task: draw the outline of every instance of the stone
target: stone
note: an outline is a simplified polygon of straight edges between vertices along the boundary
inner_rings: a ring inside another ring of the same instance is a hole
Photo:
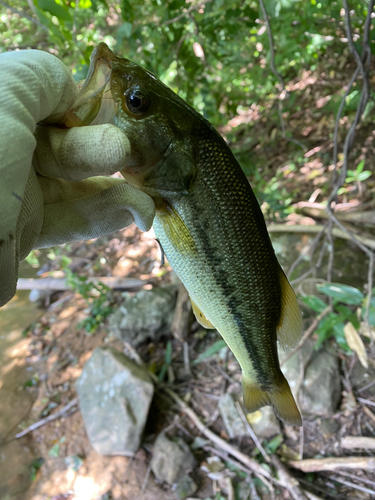
[[[370,397],[375,396],[375,383],[371,386],[371,382],[375,381],[375,370],[370,361],[370,366],[367,368],[363,367],[359,361],[357,361],[354,366],[350,376],[353,388],[356,390],[361,389],[366,386],[368,386],[361,395],[363,397]]]
[[[176,485],[174,489],[175,494],[178,499],[184,499],[188,497],[190,497],[197,491],[198,487],[191,477],[189,475],[185,475]]]
[[[281,368],[288,381],[295,398],[299,382],[300,376],[300,356],[302,356],[303,363],[305,368],[304,379],[301,385],[299,393],[298,401],[300,409],[305,416],[312,415],[323,416],[331,414],[335,411],[341,398],[341,387],[339,367],[339,361],[336,355],[330,352],[325,347],[314,352],[314,342],[309,341],[304,344],[301,350],[289,359]],[[288,353],[279,348],[279,356],[281,362]]]
[[[167,333],[171,325],[176,302],[177,290],[177,286],[174,285],[163,288],[156,287],[151,290],[142,290],[134,294],[128,293],[124,294],[124,299],[120,307],[111,317],[109,323],[109,333],[121,340],[129,343],[135,347],[147,340],[157,341],[163,333]]]
[[[267,439],[280,433],[281,431],[279,422],[273,410],[270,406],[262,407],[259,411],[247,415],[247,419],[251,425],[254,432],[258,438],[263,438]]]
[[[182,480],[182,478],[196,466],[197,462],[188,445],[181,438],[169,439],[165,433],[166,432],[161,432],[158,436],[155,442],[151,464],[151,468],[156,478],[160,481],[165,481],[171,485]]]
[[[326,438],[330,438],[332,436],[338,431],[340,427],[338,423],[333,419],[325,419],[321,421],[320,427],[321,431]]]
[[[242,420],[235,405],[235,399],[231,393],[225,393],[220,398],[218,407],[227,433],[230,439],[233,439],[247,434],[247,431],[245,425]]]
[[[89,440],[96,451],[103,455],[133,455],[139,447],[154,392],[154,387],[146,370],[140,367],[133,361],[115,349],[99,347],[95,349],[91,357],[86,363],[76,385],[80,408]]]
[[[304,415],[315,415],[320,416],[329,415],[335,412],[341,399],[341,384],[339,368],[339,361],[337,356],[327,350],[321,349],[313,354],[305,370],[305,374],[300,395],[300,407]]]

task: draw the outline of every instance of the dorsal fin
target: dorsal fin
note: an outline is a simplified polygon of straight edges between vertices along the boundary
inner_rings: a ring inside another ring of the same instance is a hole
[[[200,325],[207,329],[215,329],[215,328],[212,324],[206,317],[204,314],[192,299],[190,298],[194,314],[197,320]]]
[[[302,332],[302,322],[301,315],[296,296],[281,266],[279,271],[281,291],[281,314],[279,323],[276,330],[277,332],[277,338],[281,346],[285,349],[293,348],[300,340]]]

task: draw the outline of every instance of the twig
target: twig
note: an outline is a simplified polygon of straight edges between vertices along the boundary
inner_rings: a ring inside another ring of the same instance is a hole
[[[144,479],[141,489],[140,495],[138,499],[138,500],[142,500],[147,487],[151,470],[151,461],[147,468]]]
[[[288,93],[287,93],[282,75],[277,71],[275,64],[275,55],[273,37],[271,28],[266,8],[263,0],[260,0],[260,4],[262,11],[263,17],[266,25],[269,42],[270,50],[270,65],[272,73],[274,74],[279,81],[280,85],[280,89],[278,101],[278,111],[280,123],[282,130],[282,135],[284,139],[297,145],[303,149],[303,150],[307,150],[306,146],[299,141],[293,138],[288,138],[286,134],[286,127],[285,122],[283,117],[282,98],[288,97]]]
[[[222,439],[206,427],[192,409],[183,401],[179,397],[175,392],[164,386],[164,391],[178,404],[180,408],[194,423],[200,432],[206,436],[211,441],[224,451],[233,456],[254,473],[254,474],[266,477],[268,479],[273,481],[274,479],[271,474],[254,460],[244,454],[239,450]],[[298,481],[291,476],[286,472],[289,476],[284,475],[279,484],[288,490],[294,499],[295,500],[306,500],[306,497],[298,486]],[[273,462],[278,471],[282,470],[285,474],[285,468],[278,468],[281,464],[277,461]],[[294,484],[294,480],[297,484],[297,485]]]
[[[364,411],[369,418],[375,423],[375,414],[365,405],[364,404],[363,409]]]
[[[184,413],[189,416],[200,432],[206,436],[211,441],[224,451],[233,456],[253,472],[269,479],[272,477],[271,474],[254,460],[249,457],[236,448],[225,441],[207,428],[201,421],[194,411],[183,401],[178,397],[176,393],[167,387],[163,387],[164,391],[176,402]]]
[[[299,459],[302,460],[303,460],[304,442],[304,428],[302,425],[300,428],[300,434],[299,451]]]
[[[78,398],[74,398],[74,399],[70,401],[67,405],[62,408],[57,412],[52,414],[41,420],[33,424],[21,432],[15,435],[15,438],[20,438],[27,434],[48,423],[64,416],[65,416],[68,411],[73,407],[78,404]],[[75,412],[77,408],[71,412],[70,411],[70,415]]]
[[[375,438],[365,437],[359,436],[347,436],[342,439],[340,446],[344,449],[354,449],[358,448],[371,450],[375,450]]]
[[[369,485],[375,487],[375,482],[362,477],[357,475],[342,471],[337,471],[337,473],[343,476],[351,478]]]
[[[363,403],[367,405],[374,406],[375,408],[375,402],[372,401],[364,398],[358,397],[357,396],[357,401],[361,403]]]
[[[17,283],[17,290],[43,290],[58,291],[71,290],[72,288],[65,278],[56,278],[49,277],[45,278],[20,278]],[[143,280],[135,278],[102,277],[87,278],[86,284],[97,284],[102,283],[112,289],[131,290],[138,288],[150,283],[152,279],[150,280]]]
[[[330,476],[330,480],[336,481],[346,486],[348,486],[354,489],[356,489],[360,491],[374,495],[375,495],[375,491],[356,484],[348,481],[346,481],[336,476]]]
[[[324,226],[319,224],[312,226],[296,225],[275,224],[267,226],[268,233],[286,233],[290,232],[295,233],[303,233],[307,234],[311,233],[321,233],[326,230],[326,226]],[[375,250],[375,240],[357,235],[353,236],[341,223],[337,224],[342,228],[341,230],[337,228],[333,228],[332,233],[335,237],[338,237],[346,240],[350,240],[355,242],[356,244],[361,243],[367,247]],[[320,234],[317,236],[321,237]]]
[[[278,458],[276,455],[272,455],[271,460],[274,466],[277,468],[279,477],[286,488],[287,488],[294,500],[307,500],[305,493],[301,490],[298,480],[292,476],[282,462]]]
[[[321,238],[325,233],[327,225],[327,224],[323,226],[320,226],[320,228],[317,235],[314,239],[310,245],[309,252],[312,256]],[[304,258],[304,253],[300,253],[299,257],[295,260],[289,269],[288,273],[288,277],[289,279],[295,269],[298,265]],[[269,226],[268,229],[269,232],[279,232],[277,228],[272,230],[270,229],[274,226]],[[324,248],[324,244],[323,243],[322,248]],[[311,227],[317,227],[315,226],[308,226]],[[299,227],[297,226],[292,226],[295,227]],[[280,226],[282,225],[278,225],[276,226]],[[291,226],[287,226],[288,228]],[[310,271],[312,272],[312,268]],[[297,232],[299,232],[298,229]]]
[[[269,490],[272,490],[272,486],[268,480],[262,475],[259,475],[250,469],[246,467],[241,463],[228,456],[228,454],[214,448],[210,446],[204,446],[204,450],[210,451],[221,458],[231,463],[236,467],[249,475],[253,473],[255,475],[266,485]],[[281,482],[271,476],[269,479],[277,485],[281,486]]]
[[[308,459],[297,461],[290,461],[289,465],[304,472],[333,471],[342,468],[364,470],[375,470],[375,457],[336,457],[320,459]]]
[[[264,459],[268,464],[272,461],[268,455],[260,442],[254,432],[251,426],[247,420],[242,408],[238,401],[237,403],[236,401],[235,405],[240,417],[243,422],[245,426],[247,431],[254,442],[256,446],[261,453]]]
[[[327,306],[313,321],[310,326],[303,335],[300,342],[299,343],[293,350],[289,352],[281,362],[280,365],[282,365],[286,363],[297,351],[301,349],[306,341],[312,334],[318,326],[320,322],[330,311],[330,306]]]

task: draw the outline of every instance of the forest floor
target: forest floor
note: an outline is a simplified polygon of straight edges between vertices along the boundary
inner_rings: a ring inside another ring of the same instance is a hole
[[[295,84],[300,93],[293,105],[294,113],[285,106],[284,116],[290,133],[307,147],[299,150],[283,138],[274,121],[264,119],[260,110],[254,109],[233,119],[221,132],[227,136],[240,160],[246,156],[244,167],[267,214],[277,222],[312,226],[325,220],[324,203],[329,193],[329,180],[333,169],[332,161],[334,114],[329,115],[325,109],[348,78],[347,68],[332,76],[307,73]],[[173,499],[176,495],[167,484],[158,484],[150,470],[152,444],[158,432],[167,427],[190,443],[200,434],[191,419],[167,397],[161,384],[156,392],[141,448],[133,458],[101,456],[94,451],[88,440],[81,415],[76,405],[64,416],[42,426],[23,438],[26,445],[37,447],[39,460],[30,465],[34,480],[28,490],[17,494],[10,488],[6,497],[27,500],[100,499],[146,500]],[[375,400],[370,386],[363,382],[359,390],[353,390],[360,383],[350,377],[358,362],[357,358],[338,349],[333,339],[325,344],[332,344],[339,353],[341,364],[342,399],[335,413],[306,419],[304,435],[290,426],[282,426],[277,447],[272,451],[287,464],[290,460],[328,456],[333,457],[366,457],[365,464],[372,463],[369,470],[358,467],[306,473],[290,468],[289,472],[298,479],[300,485],[320,499],[369,499],[375,496],[375,470],[372,450],[343,450],[340,443],[343,435],[375,437]],[[29,340],[26,363],[37,366],[38,375],[23,390],[30,392],[34,400],[31,412],[18,426],[17,431],[59,410],[76,397],[75,382],[96,347],[106,345],[123,351],[125,345],[108,334],[108,320],[103,318],[91,334],[79,325],[91,315],[87,298],[71,290],[50,295],[43,299],[43,316],[29,327],[25,335]],[[224,357],[216,354],[191,367],[190,376],[179,376],[186,364],[186,347],[169,333],[155,343],[146,341],[136,350],[141,360],[157,374],[165,360],[166,341],[172,342],[172,360],[166,384],[179,394],[188,395],[189,405],[207,426],[218,436],[268,468],[272,468],[261,454],[250,436],[230,440],[218,410],[218,399],[229,389],[240,390],[240,369],[229,351]],[[116,234],[93,241],[71,244],[50,260],[42,276],[61,276],[62,254],[72,259],[68,266],[76,276],[113,276],[151,280],[145,287],[164,286],[175,279],[168,264],[161,268],[159,249],[151,233],[144,234],[133,226]],[[210,475],[208,458],[216,454],[209,445],[194,451],[199,465],[192,475],[199,487],[193,498],[240,500],[248,498],[297,498],[288,488],[275,486],[271,491],[256,477],[252,482],[258,492],[241,490],[239,484],[249,479],[250,475],[231,463],[227,456],[216,455],[223,466],[217,475]],[[340,201],[353,207],[363,216],[353,227],[369,238],[373,237],[374,212],[372,203],[375,186],[375,131],[370,123],[365,122],[358,130],[353,155],[358,161],[365,159],[365,169],[373,173],[366,181],[351,182],[346,185]],[[193,360],[219,338],[216,332],[204,331],[194,322],[187,340],[189,361]],[[122,292],[111,291],[109,300],[100,306],[115,309],[121,304]],[[375,374],[375,355],[368,349],[369,373]],[[321,423],[328,418],[332,424],[329,430]],[[262,442],[268,454],[272,454],[266,442]],[[344,277],[342,281],[350,283],[351,276]],[[310,318],[304,325],[306,331],[311,322]]]

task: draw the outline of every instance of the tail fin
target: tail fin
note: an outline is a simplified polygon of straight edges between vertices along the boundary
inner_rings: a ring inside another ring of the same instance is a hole
[[[246,410],[250,413],[254,412],[264,406],[268,405],[272,406],[276,414],[281,420],[290,425],[302,426],[302,418],[287,381],[284,376],[282,383],[271,392],[263,391],[257,383],[248,378],[243,373],[242,380],[244,399],[244,403]]]

